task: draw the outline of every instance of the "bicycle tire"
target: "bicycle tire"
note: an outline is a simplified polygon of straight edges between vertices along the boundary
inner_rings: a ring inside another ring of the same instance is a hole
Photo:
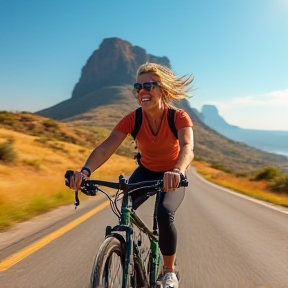
[[[125,256],[125,252],[120,240],[115,237],[107,237],[104,241],[100,247],[96,256],[91,274],[90,285],[91,288],[118,288],[122,287],[122,282]]]
[[[131,287],[136,288],[149,288],[149,286],[147,276],[145,272],[145,268],[143,264],[143,260],[140,255],[138,249],[136,249],[136,246],[134,242],[134,251],[133,255],[134,263],[134,269],[133,274],[131,277]]]
[[[93,267],[91,275],[90,287],[93,288],[121,288],[122,284],[123,270],[125,258],[125,252],[123,246],[118,238],[114,237],[107,237],[104,241],[100,247],[96,256]],[[140,257],[135,250],[133,254],[134,262],[134,270],[131,276],[130,281],[130,287],[135,288],[142,288],[149,287],[147,280],[145,276],[145,270],[143,267],[142,261]],[[117,273],[114,275],[113,272],[115,267],[113,261],[114,258],[114,262],[118,262],[117,267]],[[116,254],[116,261],[113,254]],[[113,275],[116,277],[112,279],[111,278]]]

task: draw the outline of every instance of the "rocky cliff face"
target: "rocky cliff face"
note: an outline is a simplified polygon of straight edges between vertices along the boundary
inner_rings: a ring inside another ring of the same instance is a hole
[[[136,108],[138,104],[133,94],[133,85],[138,67],[146,62],[152,62],[161,64],[170,67],[170,60],[166,57],[160,57],[149,54],[142,47],[130,45],[132,44],[119,38],[108,38],[103,40],[99,48],[93,52],[82,69],[81,76],[72,93],[72,97],[51,107],[36,112],[36,114],[62,121],[68,122],[85,119],[89,121],[93,119],[96,125],[100,123],[108,128],[112,128],[117,120],[126,113]],[[112,105],[118,105],[117,113],[113,113],[116,121],[108,121],[102,119],[103,111],[111,111],[116,109]]]
[[[100,87],[108,86],[110,85],[119,86],[127,84],[131,84],[135,82],[135,75],[137,70],[140,65],[146,62],[156,62],[170,67],[170,63],[168,57],[159,57],[147,54],[145,50],[138,46],[133,46],[128,42],[118,38],[108,38],[103,40],[98,50],[94,51],[83,68],[79,82],[76,85],[72,93],[72,98],[82,97],[84,95],[92,92]]]

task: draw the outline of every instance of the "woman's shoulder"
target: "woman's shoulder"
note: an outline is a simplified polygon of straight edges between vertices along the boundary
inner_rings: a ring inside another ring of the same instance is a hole
[[[119,122],[114,129],[122,131],[126,133],[131,133],[135,125],[135,110],[134,110],[125,115]]]
[[[190,118],[189,114],[185,110],[180,108],[176,108],[175,110],[176,117],[180,117],[180,118],[184,117],[186,118]]]
[[[192,120],[189,114],[183,109],[179,109],[181,108],[177,109],[176,108],[175,117],[175,123],[177,127],[177,123],[182,123],[181,127],[183,125],[185,126],[183,127],[191,126],[192,128],[193,124]]]

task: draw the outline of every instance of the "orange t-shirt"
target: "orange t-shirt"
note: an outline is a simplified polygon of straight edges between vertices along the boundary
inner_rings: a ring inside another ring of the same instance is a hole
[[[151,130],[147,119],[142,109],[142,124],[136,137],[138,150],[141,152],[141,164],[149,170],[157,172],[172,170],[177,162],[180,148],[178,139],[176,139],[169,126],[167,117],[168,107],[165,107],[163,119],[158,133],[155,137],[151,131]],[[131,134],[135,125],[136,112],[133,111],[120,120],[114,129]],[[174,118],[175,126],[177,131],[182,128],[187,127],[192,127],[193,125],[191,118],[183,109],[177,109]]]

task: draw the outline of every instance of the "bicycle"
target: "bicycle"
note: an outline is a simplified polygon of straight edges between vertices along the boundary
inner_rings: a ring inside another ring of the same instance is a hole
[[[119,224],[113,227],[107,225],[105,233],[105,239],[99,248],[95,259],[91,274],[90,285],[91,288],[149,288],[158,288],[162,287],[160,279],[162,272],[162,258],[158,243],[158,229],[156,217],[156,212],[160,193],[162,192],[163,180],[159,180],[145,181],[131,184],[120,174],[118,182],[98,180],[83,180],[80,191],[89,196],[95,196],[98,191],[104,194],[110,201],[110,205],[113,212],[118,218]],[[140,190],[148,196],[152,196],[156,194],[153,216],[153,230],[151,231],[132,208],[132,203],[130,194]],[[109,187],[117,190],[114,199],[105,192],[99,186]],[[147,234],[150,244],[146,250],[143,241],[143,237],[141,233]],[[184,187],[188,186],[188,182],[185,177],[181,177],[181,181],[179,185]],[[65,175],[67,187],[71,175],[72,171],[67,171]],[[79,201],[77,191],[76,196],[75,206],[79,205]],[[122,199],[121,209],[118,208],[117,202]],[[141,234],[135,235],[136,226],[139,230]]]

